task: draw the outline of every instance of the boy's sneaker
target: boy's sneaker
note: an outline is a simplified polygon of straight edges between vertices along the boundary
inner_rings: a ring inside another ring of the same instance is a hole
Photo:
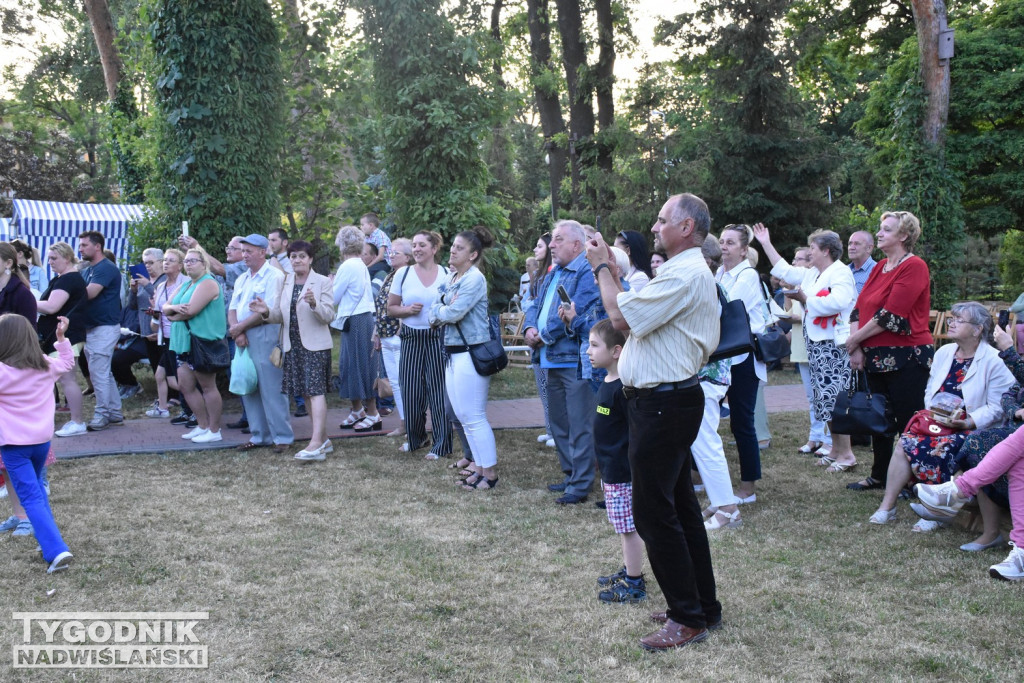
[[[934,485],[918,484],[913,488],[922,505],[930,512],[937,517],[949,519],[956,516],[960,510],[970,499],[962,495],[955,482],[951,480],[942,484]]]
[[[17,517],[12,515],[6,520],[0,524],[0,532],[13,531],[18,525],[20,521]]]
[[[990,567],[989,572],[991,577],[1002,580],[1013,581],[1024,579],[1024,548],[1015,546],[1004,561]]]
[[[19,522],[12,533],[12,536],[28,536],[33,534],[33,527],[31,523],[28,519],[23,520],[19,520]]]
[[[599,576],[597,579],[597,585],[603,587],[614,585],[627,577],[626,567],[622,566],[617,572],[606,576]]]
[[[601,591],[598,596],[600,601],[608,603],[636,603],[647,599],[645,582],[643,578],[633,579],[626,577],[606,590]]]

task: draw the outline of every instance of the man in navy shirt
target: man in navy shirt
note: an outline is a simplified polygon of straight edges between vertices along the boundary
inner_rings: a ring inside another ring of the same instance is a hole
[[[122,276],[116,265],[104,256],[104,236],[96,231],[86,231],[79,235],[78,249],[81,257],[88,266],[81,272],[87,286],[88,303],[84,305],[83,315],[86,329],[85,353],[96,401],[94,416],[87,426],[89,431],[100,431],[113,424],[123,424],[121,401],[111,369],[111,358],[120,334]]]

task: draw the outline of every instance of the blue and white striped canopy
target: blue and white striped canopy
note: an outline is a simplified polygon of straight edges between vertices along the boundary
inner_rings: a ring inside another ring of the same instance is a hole
[[[129,244],[128,223],[141,220],[147,207],[135,205],[86,204],[15,199],[9,233],[12,238],[16,236],[39,250],[48,278],[53,277],[45,261],[47,249],[55,242],[64,241],[76,248],[78,235],[87,230],[96,230],[105,236],[105,247],[112,250],[122,265],[127,257]]]

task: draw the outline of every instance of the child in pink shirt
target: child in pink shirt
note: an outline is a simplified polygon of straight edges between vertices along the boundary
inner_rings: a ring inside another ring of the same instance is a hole
[[[57,527],[40,476],[44,468],[54,430],[55,405],[53,389],[56,379],[73,367],[74,359],[70,344],[64,335],[69,323],[66,317],[58,317],[55,348],[59,358],[49,358],[42,353],[36,333],[27,319],[17,314],[5,314],[0,317],[0,455],[7,470],[7,475],[31,523],[50,573],[67,568],[73,558]]]

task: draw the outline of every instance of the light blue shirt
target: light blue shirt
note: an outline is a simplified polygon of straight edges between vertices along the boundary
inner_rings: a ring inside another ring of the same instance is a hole
[[[871,271],[876,264],[875,260],[869,256],[859,269],[852,262],[848,265],[852,272],[856,287],[857,294],[860,294],[869,277]]]

